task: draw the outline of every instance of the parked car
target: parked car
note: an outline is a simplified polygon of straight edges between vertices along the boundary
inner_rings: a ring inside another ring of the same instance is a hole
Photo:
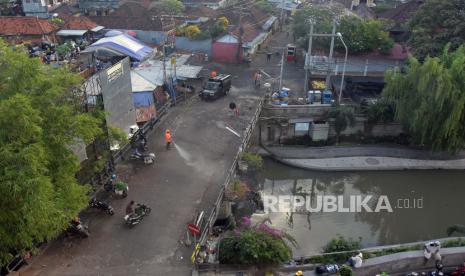
[[[200,93],[200,97],[205,100],[212,99],[216,99],[227,94],[230,90],[231,86],[231,75],[220,74],[220,75],[210,78],[209,78],[207,83],[204,88]]]

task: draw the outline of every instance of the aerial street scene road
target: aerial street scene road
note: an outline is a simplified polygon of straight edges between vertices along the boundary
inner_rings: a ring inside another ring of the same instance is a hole
[[[208,276],[304,276],[327,275],[352,276],[465,276],[465,96],[465,0],[0,0],[0,276],[95,276],[99,275]]]

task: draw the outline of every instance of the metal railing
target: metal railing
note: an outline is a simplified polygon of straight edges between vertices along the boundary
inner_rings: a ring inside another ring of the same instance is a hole
[[[264,98],[262,98],[259,103],[256,111],[246,130],[244,132],[245,134],[238,151],[235,156],[232,164],[220,189],[219,194],[207,219],[200,227],[201,231],[201,235],[199,240],[199,244],[204,245],[208,237],[211,232],[220,210],[221,206],[226,190],[231,182],[235,175],[237,164],[240,158],[241,153],[247,146],[249,142],[256,124],[260,115],[264,102]]]

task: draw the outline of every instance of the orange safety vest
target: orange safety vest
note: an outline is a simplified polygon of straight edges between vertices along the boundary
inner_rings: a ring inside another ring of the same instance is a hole
[[[171,142],[171,136],[170,132],[166,132],[165,135],[165,141],[167,142]]]

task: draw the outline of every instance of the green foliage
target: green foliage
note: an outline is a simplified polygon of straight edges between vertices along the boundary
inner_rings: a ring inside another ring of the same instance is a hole
[[[62,25],[64,22],[64,20],[60,18],[56,17],[49,20],[49,21],[54,24],[58,25]]]
[[[447,150],[453,153],[463,148],[465,144],[465,85],[465,47],[461,47],[454,52],[450,52],[447,46],[442,55],[436,58],[427,58],[422,64],[416,58],[411,58],[406,67],[406,73],[388,72],[385,77],[386,83],[383,94],[396,103],[396,118],[406,126],[415,142],[421,145],[431,146],[433,150]]]
[[[115,190],[123,190],[127,188],[127,184],[121,181],[120,181],[116,183],[115,186]]]
[[[263,158],[258,154],[250,152],[242,152],[240,156],[242,160],[246,162],[250,169],[255,170],[261,169],[263,166]]]
[[[339,271],[339,275],[342,276],[351,276],[353,275],[353,271],[351,267],[347,265],[343,264],[345,265],[342,265]]]
[[[65,44],[58,45],[56,48],[56,53],[58,54],[59,58],[63,58],[66,54],[71,52],[73,48],[71,44],[69,43],[63,43]]]
[[[211,30],[211,36],[214,38],[226,32],[229,24],[229,21],[225,16],[218,18],[217,22],[214,25]]]
[[[256,0],[254,4],[256,7],[264,12],[268,13],[272,13],[273,11],[273,5],[268,2],[269,1],[263,0]]]
[[[290,248],[283,239],[277,237],[265,232],[252,229],[246,229],[239,234],[225,238],[221,240],[219,252],[219,259],[220,263],[225,264],[267,265],[272,264],[278,264],[290,259],[292,255],[292,252]]]
[[[427,0],[412,16],[408,25],[412,32],[409,43],[413,47],[415,56],[422,60],[427,56],[439,56],[447,43],[451,43],[451,51],[456,49],[465,43],[465,12],[465,1],[461,0]]]
[[[158,1],[153,1],[151,7],[153,8],[163,12],[164,13],[172,15],[179,15],[184,13],[185,7],[181,1],[177,0],[162,0]]]
[[[121,129],[117,127],[109,126],[108,127],[108,135],[109,141],[111,145],[123,145],[127,143],[128,141],[128,134],[126,133]]]
[[[41,64],[39,60],[30,58],[22,48],[12,49],[0,41],[0,124],[0,207],[0,266],[10,259],[11,253],[24,251],[33,247],[35,242],[53,238],[66,228],[70,219],[76,216],[79,211],[87,205],[87,186],[78,185],[75,175],[79,168],[79,163],[76,156],[69,148],[78,138],[88,142],[101,133],[99,126],[99,120],[87,114],[81,114],[77,111],[73,102],[72,87],[79,85],[80,77],[63,68],[57,69]]]
[[[367,113],[368,121],[374,123],[382,122],[383,123],[389,123],[394,121],[395,117],[395,103],[392,101],[386,98],[382,97],[374,104],[369,106],[366,111]]]
[[[331,33],[332,25],[332,20],[333,18],[342,16],[343,12],[343,9],[333,9],[328,6],[316,6],[308,6],[297,10],[294,16],[294,20],[293,24],[292,29],[297,41],[300,46],[306,46],[307,44],[310,26],[308,19],[313,18],[316,23],[314,29],[314,33]],[[316,47],[321,46],[329,46],[329,39],[317,37],[313,42]]]
[[[337,235],[336,237],[332,239],[327,243],[323,249],[323,253],[328,253],[346,251],[352,251],[359,250],[361,247],[361,238],[358,239],[360,240],[347,239],[340,235]]]
[[[344,16],[341,20],[340,25],[338,29],[341,33],[350,53],[358,53],[369,52],[374,50],[378,50],[382,53],[386,54],[390,52],[395,42],[390,38],[388,33],[383,30],[383,22],[376,20],[363,20],[354,16]],[[344,49],[342,43],[337,41],[336,47],[341,50]]]
[[[249,189],[246,183],[243,182],[238,180],[235,180],[232,184],[231,189],[235,196],[236,196],[240,199],[243,199],[246,195],[249,190]]]
[[[449,227],[448,226],[446,233],[447,231],[447,236],[450,236],[455,233],[461,234],[465,234],[465,226],[463,225],[453,225]]]
[[[342,10],[325,6],[311,6],[298,10],[294,16],[293,31],[300,46],[307,47],[310,26],[307,18],[313,18],[316,23],[314,29],[314,33],[331,33],[332,29],[332,24],[333,18],[341,18],[340,23],[336,30],[343,34],[343,38],[348,47],[349,53],[358,53],[369,52],[374,50],[378,50],[382,53],[389,53],[395,42],[390,38],[388,33],[384,29],[384,23],[377,20],[364,20],[354,16],[344,16]],[[330,38],[313,37],[315,47],[319,47],[328,48],[330,44]],[[344,46],[337,38],[335,46],[339,50],[344,51]]]
[[[334,124],[335,122],[335,129],[337,137],[337,142],[339,142],[339,137],[342,131],[343,132],[347,127],[348,126],[354,126],[355,124],[355,114],[353,108],[344,106],[336,106],[330,111],[329,115],[330,117],[335,119]]]
[[[189,25],[184,29],[185,33],[186,36],[190,39],[195,39],[199,34],[200,36],[201,32],[200,28],[196,25]]]

